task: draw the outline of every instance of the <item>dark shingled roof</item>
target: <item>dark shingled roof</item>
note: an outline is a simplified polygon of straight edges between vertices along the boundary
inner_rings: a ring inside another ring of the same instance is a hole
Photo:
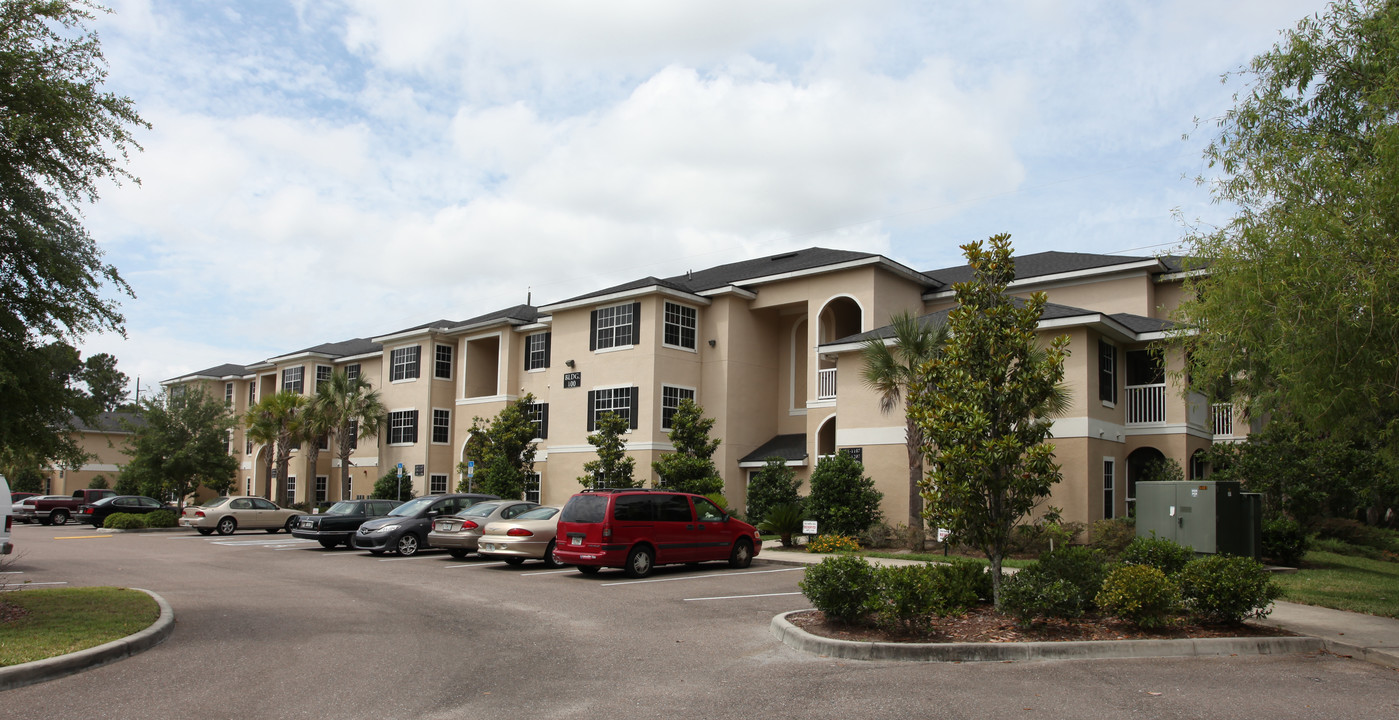
[[[135,412],[103,412],[94,418],[93,422],[89,423],[76,416],[72,416],[72,424],[75,429],[81,431],[112,432],[130,432],[128,425],[139,428],[145,425],[145,418]]]
[[[184,374],[177,377],[202,376],[214,377],[218,378],[230,376],[241,376],[248,373],[247,367],[243,365],[233,364],[224,364],[194,372]]]
[[[1136,333],[1158,332],[1175,326],[1171,321],[1123,313],[1108,314],[1097,311],[1054,303],[1046,303],[1041,316],[1041,320],[1051,320],[1101,314],[1111,318]],[[893,330],[891,324],[869,331],[845,337],[822,345],[823,346],[852,343],[860,343],[870,339],[887,339],[893,337]],[[918,317],[920,324],[928,325],[946,323],[951,308]],[[1017,297],[1011,297],[1012,302],[1017,306],[1023,306],[1026,301]]]
[[[1016,268],[1016,279],[1021,280],[1035,277],[1128,264],[1155,259],[1150,257],[1047,251],[1028,255],[1014,257]],[[969,264],[932,271],[923,273],[942,283],[949,285],[971,279],[972,273]]]
[[[521,304],[469,319],[455,324],[454,327],[477,325],[498,320],[517,320],[523,323],[531,323],[536,321],[540,315],[536,306]]]
[[[752,452],[740,459],[739,463],[764,462],[771,457],[779,457],[786,461],[800,461],[809,457],[806,448],[806,434],[801,433],[776,436]]]
[[[649,287],[658,286],[689,293],[698,293],[732,285],[741,286],[747,281],[769,276],[801,271],[880,256],[874,253],[818,248],[808,248],[754,259],[730,263],[667,278],[647,277],[577,296],[559,302],[566,303]],[[929,278],[929,286],[936,286],[935,282]]]
[[[351,356],[382,351],[382,345],[367,338],[357,338],[339,342],[325,343],[274,357],[283,357],[305,353],[312,353],[323,354],[334,358]]]

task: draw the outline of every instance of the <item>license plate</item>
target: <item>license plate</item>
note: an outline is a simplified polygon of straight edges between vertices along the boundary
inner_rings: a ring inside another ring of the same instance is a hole
[[[582,537],[571,537],[571,545],[578,546],[582,545]]]

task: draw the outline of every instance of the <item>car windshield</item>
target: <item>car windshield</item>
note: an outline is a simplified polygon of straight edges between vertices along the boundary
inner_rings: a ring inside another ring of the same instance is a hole
[[[485,517],[490,515],[503,504],[496,502],[482,502],[457,513],[457,517]]]
[[[353,502],[337,502],[323,513],[326,515],[352,515],[357,514],[357,504]]]
[[[428,496],[430,497],[422,497],[411,500],[401,505],[389,512],[389,516],[404,517],[414,516],[440,498]]]
[[[516,516],[515,520],[524,520],[549,519],[555,516],[559,512],[559,508],[547,507],[538,507]]]
[[[229,501],[232,498],[224,496],[212,498],[201,505],[201,507],[210,508],[219,506]]]

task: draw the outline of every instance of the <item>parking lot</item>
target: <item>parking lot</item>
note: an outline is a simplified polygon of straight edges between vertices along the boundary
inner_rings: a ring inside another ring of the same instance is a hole
[[[608,570],[591,576],[530,562],[518,567],[432,552],[405,558],[329,549],[279,533],[248,532],[206,537],[187,532],[111,535],[72,525],[63,527],[15,526],[16,557],[3,577],[13,586],[118,585],[150,589],[164,596],[176,611],[177,629],[166,643],[141,655],[75,676],[4,693],[0,718],[35,717],[36,708],[52,707],[89,717],[345,717],[457,717],[478,712],[546,717],[672,717],[683,712],[715,717],[994,717],[1031,714],[1054,717],[1215,717],[1227,701],[1231,717],[1332,717],[1342,696],[1349,717],[1391,717],[1399,712],[1399,672],[1325,655],[1270,657],[947,665],[847,662],[805,655],[778,643],[767,630],[770,619],[781,612],[810,606],[796,588],[803,569],[759,560],[743,571],[718,564],[661,568],[642,581]]]

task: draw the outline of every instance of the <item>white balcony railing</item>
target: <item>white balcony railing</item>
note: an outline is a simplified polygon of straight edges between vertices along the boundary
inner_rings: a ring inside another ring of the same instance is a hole
[[[837,396],[837,369],[832,368],[828,369],[819,369],[817,376],[817,399],[822,400],[835,399]]]
[[[1127,404],[1126,409],[1126,425],[1136,425],[1163,424],[1166,420],[1166,387],[1164,383],[1156,384],[1129,386],[1125,387]]]
[[[1216,437],[1234,437],[1234,406],[1230,403],[1218,403],[1211,406],[1213,432]]]

